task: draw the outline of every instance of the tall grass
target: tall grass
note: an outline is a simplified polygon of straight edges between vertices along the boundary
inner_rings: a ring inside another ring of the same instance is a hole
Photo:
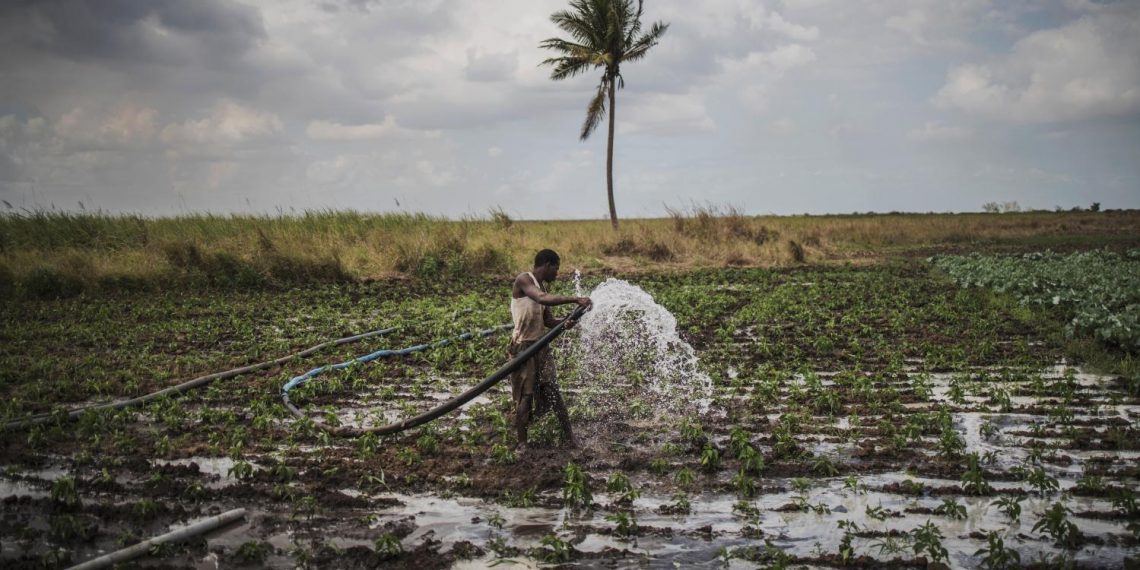
[[[562,253],[564,267],[600,270],[633,271],[731,266],[775,266],[836,261],[874,260],[891,253],[1054,236],[1086,236],[1096,240],[1133,239],[1140,234],[1140,212],[976,214],[935,214],[808,216],[747,216],[734,209],[695,205],[687,209],[670,210],[667,218],[626,220],[616,233],[605,220],[567,221],[516,221],[499,209],[482,218],[447,219],[421,214],[368,214],[352,211],[312,211],[297,215],[270,216],[201,214],[166,218],[82,213],[28,212],[0,215],[0,295],[69,296],[87,290],[150,289],[195,286],[255,287],[400,276],[448,278],[472,274],[506,275],[528,267],[535,251],[549,247]]]

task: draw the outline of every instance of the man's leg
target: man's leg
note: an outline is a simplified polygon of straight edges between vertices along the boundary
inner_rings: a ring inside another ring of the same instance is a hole
[[[521,396],[516,407],[515,418],[515,423],[518,446],[524,446],[527,444],[528,436],[528,431],[531,413],[533,396],[531,395]]]
[[[563,436],[563,442],[567,444],[571,447],[577,447],[577,442],[573,435],[569,415],[557,385],[553,383],[546,386],[546,394],[555,413],[559,423]]]
[[[532,415],[536,378],[535,358],[531,358],[511,375],[512,385],[512,394],[515,405],[515,412],[514,416],[518,446],[526,445],[528,438],[527,434]],[[512,346],[511,355],[517,354],[526,349],[526,343],[518,346]]]
[[[572,447],[577,447],[577,442],[574,438],[568,412],[562,397],[558,385],[553,355],[547,352],[543,356],[541,372],[541,379],[544,389],[544,394],[551,408],[555,413],[561,429],[563,442]]]

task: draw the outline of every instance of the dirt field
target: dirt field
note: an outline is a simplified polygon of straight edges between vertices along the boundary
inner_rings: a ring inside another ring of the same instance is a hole
[[[249,509],[245,521],[186,544],[162,546],[135,563],[147,567],[478,568],[508,559],[521,568],[545,562],[594,567],[900,566],[1010,564],[1104,568],[1137,564],[1140,523],[1135,497],[1140,479],[1140,402],[1127,353],[1103,352],[1115,365],[1094,372],[1072,359],[1083,345],[1063,335],[1061,318],[981,289],[960,289],[923,259],[866,266],[704,270],[676,274],[648,273],[630,279],[672,312],[715,386],[708,412],[661,417],[634,402],[618,402],[605,413],[580,405],[575,374],[561,374],[583,446],[570,450],[556,446],[557,424],[545,417],[534,430],[535,447],[516,455],[509,423],[509,386],[500,385],[461,411],[424,428],[391,437],[335,438],[319,429],[326,423],[376,423],[420,412],[481,379],[503,362],[507,339],[501,334],[326,374],[292,394],[311,420],[295,421],[280,404],[281,385],[306,370],[384,348],[408,346],[508,322],[506,283],[499,278],[437,283],[397,280],[274,291],[216,291],[124,294],[7,303],[0,329],[0,408],[7,419],[143,394],[184,379],[281,356],[328,339],[395,325],[399,330],[144,406],[0,433],[0,564],[7,568],[64,567],[213,514],[240,507]],[[554,344],[573,343],[573,330]],[[606,276],[586,275],[587,287]]]

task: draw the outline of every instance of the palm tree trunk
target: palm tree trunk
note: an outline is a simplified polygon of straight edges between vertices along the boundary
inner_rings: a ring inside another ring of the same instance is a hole
[[[613,77],[609,82],[609,114],[607,156],[607,179],[608,201],[612,227],[614,230],[618,230],[618,220],[614,201],[613,178],[613,158],[615,119],[616,110],[615,107],[615,82]]]

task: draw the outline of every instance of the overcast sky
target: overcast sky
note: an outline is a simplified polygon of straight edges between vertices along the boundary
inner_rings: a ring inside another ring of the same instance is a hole
[[[560,34],[548,19],[566,0],[4,0],[0,5],[0,198],[19,208],[50,207],[164,215],[191,212],[287,212],[318,208],[484,215],[497,206],[520,218],[605,218],[605,127],[584,143],[576,137],[599,72],[561,82],[551,82],[539,41]],[[1046,0],[646,0],[644,21],[667,21],[671,28],[646,59],[622,68],[627,86],[618,93],[614,184],[619,217],[652,216],[695,202],[734,205],[748,213],[827,213],[861,211],[976,211],[988,201],[1017,201],[1024,207],[1140,208],[1140,1]]]

